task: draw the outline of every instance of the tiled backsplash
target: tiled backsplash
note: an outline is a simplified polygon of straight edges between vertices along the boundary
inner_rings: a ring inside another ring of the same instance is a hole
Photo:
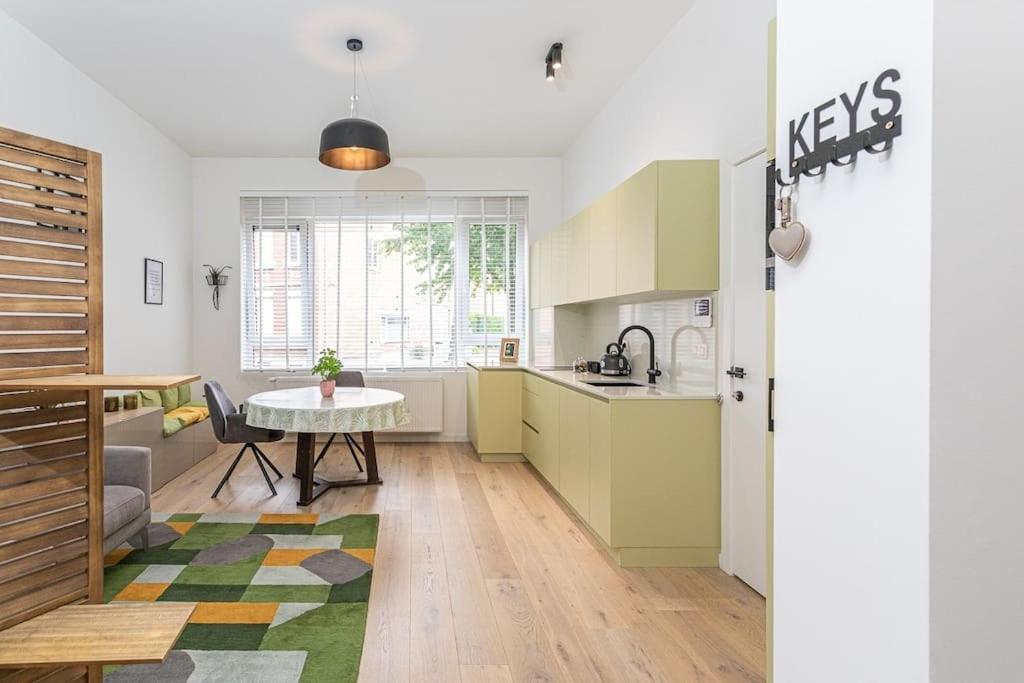
[[[621,330],[630,325],[639,324],[650,329],[655,339],[656,359],[663,374],[657,381],[668,387],[689,392],[716,394],[717,297],[713,296],[712,328],[700,328],[692,326],[695,296],[630,303],[608,301],[541,309],[532,311],[533,363],[538,366],[569,366],[577,356],[581,355],[590,360],[600,360],[608,343],[616,341]],[[642,332],[630,332],[626,338],[633,380],[646,382],[649,359],[648,340]]]

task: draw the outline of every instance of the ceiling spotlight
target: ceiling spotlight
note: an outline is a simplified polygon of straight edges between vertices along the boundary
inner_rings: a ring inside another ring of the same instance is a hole
[[[560,42],[556,42],[552,46],[549,52],[552,66],[556,70],[562,68],[562,52],[563,44]]]
[[[555,77],[555,71],[562,68],[562,55],[563,45],[560,41],[552,44],[545,58],[546,70],[546,81],[553,81]]]

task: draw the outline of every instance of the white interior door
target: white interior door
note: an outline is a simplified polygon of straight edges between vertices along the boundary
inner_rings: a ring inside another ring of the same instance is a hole
[[[735,574],[763,595],[766,591],[767,534],[766,487],[767,393],[767,346],[765,272],[766,256],[765,235],[766,213],[766,157],[763,153],[732,168],[732,289],[734,297],[732,345],[730,363],[736,375],[728,378],[730,386],[725,400],[730,402],[729,419],[731,450],[730,485],[732,567]]]

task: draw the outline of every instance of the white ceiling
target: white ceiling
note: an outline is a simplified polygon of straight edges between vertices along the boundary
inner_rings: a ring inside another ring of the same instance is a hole
[[[357,0],[349,2],[305,0],[0,0],[0,7],[195,156],[314,156],[324,124],[348,115],[352,60],[344,45],[350,35],[364,38],[363,62],[370,89],[360,80],[361,114],[379,121],[389,132],[393,156],[557,156],[695,1],[687,0]],[[565,42],[565,67],[555,84],[544,81],[544,57],[551,42]]]

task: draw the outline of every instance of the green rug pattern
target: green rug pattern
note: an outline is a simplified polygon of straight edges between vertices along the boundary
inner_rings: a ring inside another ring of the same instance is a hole
[[[105,671],[106,682],[245,681],[249,683],[342,682],[357,680],[363,643],[379,522],[379,515],[231,513],[153,514],[148,551],[124,545],[105,558],[105,601],[156,601],[197,602],[196,611],[163,664],[108,667]]]

